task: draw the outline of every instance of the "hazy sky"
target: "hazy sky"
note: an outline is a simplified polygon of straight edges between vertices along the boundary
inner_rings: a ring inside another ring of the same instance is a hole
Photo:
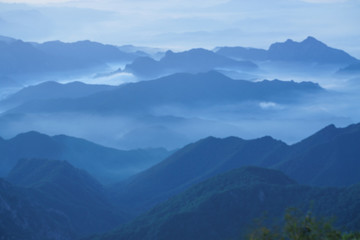
[[[315,37],[331,46],[344,49],[360,59],[360,13],[360,0],[251,0],[150,0],[77,0],[73,1],[55,0],[51,1],[41,0],[0,0],[0,34],[33,41],[44,41],[58,39],[65,41],[73,41],[87,39],[119,45],[130,44],[179,49],[198,47],[212,48],[216,46],[230,45],[247,46],[266,48],[272,43],[278,41],[283,41],[289,38],[300,41],[310,35]]]

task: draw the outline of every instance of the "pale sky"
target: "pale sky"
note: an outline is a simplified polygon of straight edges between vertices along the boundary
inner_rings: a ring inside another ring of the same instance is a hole
[[[284,41],[289,38],[300,41],[310,35],[315,37],[333,47],[344,49],[360,59],[360,30],[358,26],[360,22],[360,0],[251,0],[127,0],[77,0],[73,1],[55,0],[51,1],[41,0],[15,0],[8,1],[0,0],[0,35],[18,38],[28,41],[46,41],[51,40],[74,41],[88,39],[105,43],[109,43],[118,45],[129,44],[178,49],[184,49],[196,47],[211,48],[224,45],[268,48],[271,43],[275,42]],[[4,4],[9,3],[27,3],[25,4]]]

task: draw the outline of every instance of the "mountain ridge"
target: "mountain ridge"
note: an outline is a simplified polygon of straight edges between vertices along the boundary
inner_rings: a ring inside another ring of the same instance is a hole
[[[249,142],[238,138],[232,137],[226,138],[222,140],[212,137],[210,137],[186,146],[156,165],[148,169],[117,185],[112,186],[111,190],[114,194],[116,201],[126,206],[129,204],[134,210],[139,211],[167,198],[185,189],[191,185],[199,182],[217,174],[246,165],[252,159],[252,155],[245,156],[237,161],[233,161],[237,158],[236,154],[246,149],[256,142],[260,142],[264,149],[264,153],[270,154],[278,149],[283,147],[284,143],[280,141],[269,138],[262,138],[253,140]],[[261,158],[257,160],[260,162],[265,158]],[[143,199],[139,203],[137,199]]]
[[[289,39],[284,42],[279,42],[271,44],[267,50],[263,49],[258,49],[238,47],[224,47],[215,49],[216,52],[225,56],[244,59],[262,61],[270,60],[271,61],[291,61],[306,62],[324,64],[340,64],[345,65],[351,63],[359,62],[359,60],[345,52],[345,51],[329,47],[327,45],[313,37],[309,36],[301,42],[297,42]]]
[[[23,159],[18,161],[16,165],[8,175],[7,180],[17,186],[23,187],[34,191],[33,200],[38,202],[47,209],[63,214],[69,221],[77,236],[80,236],[108,230],[125,220],[127,216],[116,212],[108,199],[104,187],[85,171],[76,168],[65,161],[42,159]]]
[[[111,189],[114,198],[120,205],[127,206],[139,212],[152,206],[182,191],[188,187],[218,174],[226,172],[232,169],[250,165],[252,166],[265,167],[280,170],[301,184],[317,186],[347,186],[360,182],[360,178],[357,173],[360,169],[360,165],[358,159],[360,152],[355,144],[360,141],[360,124],[355,124],[344,128],[337,128],[333,125],[328,126],[296,144],[289,145],[269,137],[265,137],[252,140],[244,140],[240,138],[232,137],[222,139],[211,137],[203,139],[182,148],[158,164],[144,171],[121,183],[113,185]]]
[[[217,69],[218,68],[228,68],[235,67],[244,70],[256,70],[257,65],[249,61],[236,61],[226,57],[217,54],[211,51],[199,48],[197,48],[182,52],[175,53],[170,50],[166,52],[164,57],[157,61],[150,58],[138,58],[133,63],[126,65],[125,69],[124,71],[133,73],[142,77],[156,77],[180,72],[195,73],[204,72]]]
[[[50,81],[26,87],[0,101],[0,105],[3,105],[12,107],[17,106],[24,103],[35,100],[46,100],[60,98],[77,98],[82,97],[93,94],[99,92],[110,90],[116,88],[115,86],[104,85],[98,84],[86,84],[82,82],[77,81],[64,84],[59,83],[54,81]]]
[[[5,180],[0,178],[0,227],[1,237],[5,239],[23,240],[24,239],[35,240],[40,239],[49,240],[53,239],[64,240],[70,240],[75,236],[74,229],[70,226],[69,221],[62,213],[50,210],[41,205],[38,201],[33,198],[34,194],[38,194],[35,191],[15,186]]]
[[[360,207],[359,201],[360,197],[360,185],[355,185],[348,188],[321,188],[299,185],[280,171],[254,167],[243,167],[213,177],[194,185],[183,192],[158,205],[137,217],[133,221],[105,234],[90,239],[104,240],[123,239],[131,240],[140,239],[148,240],[177,239],[208,239],[217,240],[244,237],[251,226],[253,220],[262,216],[266,213],[272,226],[276,226],[281,223],[281,219],[287,207],[297,207],[300,211],[305,213],[311,209],[318,217],[338,215],[337,226],[347,230],[357,230],[360,224],[360,219],[357,215],[351,222],[347,221],[348,217]],[[339,210],[352,200],[357,202],[347,209]]]
[[[2,166],[2,176],[5,176],[16,163],[21,158],[29,159],[34,158],[41,158],[66,160],[77,167],[82,168],[90,172],[100,180],[107,183],[123,179],[161,160],[169,154],[166,150],[162,149],[134,150],[121,150],[105,147],[88,141],[83,139],[71,137],[64,135],[56,135],[52,137],[33,131],[20,134],[8,140],[0,140],[0,149],[3,149],[0,163]]]
[[[47,102],[38,100],[27,103],[14,108],[5,113],[32,112],[81,111],[100,112],[104,113],[109,112],[142,112],[158,106],[176,104],[183,105],[200,106],[212,104],[220,105],[245,101],[258,101],[287,102],[296,101],[304,94],[314,94],[326,91],[317,84],[310,82],[297,83],[293,81],[284,81],[276,80],[272,81],[266,80],[259,82],[251,82],[243,80],[235,80],[228,77],[215,71],[195,74],[180,73],[148,81],[127,84],[110,91],[95,93],[89,96],[75,99],[55,99]],[[130,101],[132,105],[127,104]]]
[[[121,51],[116,47],[111,45],[107,45],[87,40],[70,43],[65,43],[60,41],[56,41],[41,43],[26,42],[21,40],[14,39],[10,41],[0,41],[0,49],[2,53],[0,57],[0,70],[4,75],[15,76],[19,76],[35,74],[48,74],[50,73],[78,71],[91,68],[99,67],[103,67],[105,64],[113,62],[128,62],[133,60],[138,57],[135,53],[126,53]]]

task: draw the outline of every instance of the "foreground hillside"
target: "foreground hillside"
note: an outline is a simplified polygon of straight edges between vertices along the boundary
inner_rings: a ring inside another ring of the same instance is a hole
[[[270,137],[248,140],[232,137],[221,139],[210,137],[184,147],[153,167],[117,184],[105,188],[90,175],[84,171],[71,166],[68,162],[37,158],[20,160],[10,172],[1,192],[1,229],[8,229],[5,233],[17,240],[27,232],[32,239],[53,239],[47,234],[58,234],[63,240],[111,231],[104,235],[99,235],[99,239],[222,239],[235,238],[247,232],[253,220],[267,213],[271,222],[280,224],[285,209],[294,206],[305,212],[308,208],[319,216],[336,216],[336,226],[346,230],[355,230],[360,227],[359,210],[360,206],[359,171],[359,123],[343,128],[337,128],[331,125],[296,144],[290,146]],[[20,152],[44,149],[56,154],[59,149],[48,143],[49,139],[55,141],[57,137],[52,138],[36,133],[30,133],[16,138],[12,143],[16,143]],[[77,139],[66,142],[71,149],[82,149]],[[6,140],[1,140],[1,149],[5,154],[10,145]],[[44,141],[37,141],[38,147],[33,146],[31,140],[35,136]],[[46,232],[37,232],[37,225],[47,229]],[[287,176],[278,170],[270,170],[262,167],[281,169]],[[30,221],[37,224],[26,226],[25,221]],[[56,221],[47,221],[48,217]]]
[[[235,239],[245,235],[251,226],[253,220],[266,214],[272,223],[280,223],[286,207],[296,207],[306,212],[309,208],[318,216],[336,216],[336,225],[347,230],[358,230],[360,226],[360,215],[354,213],[360,212],[360,185],[356,185],[346,188],[316,188],[297,184],[279,171],[253,167],[244,167],[209,179],[192,187],[180,194],[159,205],[117,230],[94,239],[110,240],[117,239],[131,240],[140,239],[146,240],[185,239],[213,240],[218,239]]]
[[[107,197],[107,195],[102,185],[86,172],[76,168],[64,161],[40,159],[31,159],[29,160],[20,160],[9,174],[6,180],[13,184],[34,191],[30,202],[35,202],[49,211],[54,211],[62,215],[67,219],[67,223],[72,230],[75,236],[85,235],[90,233],[106,231],[121,223],[127,218],[125,214],[117,213]]]
[[[33,192],[23,188],[16,187],[4,180],[0,178],[0,232],[1,239],[8,239],[21,240],[25,239],[32,240],[40,240],[38,239],[48,240],[52,239],[65,240],[71,239],[74,235],[73,229],[69,226],[67,218],[61,213],[53,211],[52,210],[40,205],[37,201],[32,201],[32,196]]]
[[[26,239],[49,240],[55,239],[64,240],[71,240],[94,233],[107,231],[122,223],[128,219],[127,215],[116,211],[114,207],[110,202],[102,185],[86,172],[76,168],[64,161],[41,159],[25,159],[19,161],[9,174],[6,180],[0,180],[0,227],[2,239],[9,239],[22,240]]]
[[[113,186],[111,190],[117,203],[125,209],[131,209],[136,212],[140,212],[149,208],[184,190],[194,184],[224,172],[244,166],[255,166],[271,168],[280,170],[300,183],[318,186],[348,186],[360,182],[360,152],[359,148],[360,136],[360,124],[356,124],[343,128],[337,128],[332,124],[300,142],[290,146],[278,140],[268,137],[251,140],[245,140],[234,137],[222,139],[210,137],[188,145],[178,151],[160,163],[142,172],[127,180]]]

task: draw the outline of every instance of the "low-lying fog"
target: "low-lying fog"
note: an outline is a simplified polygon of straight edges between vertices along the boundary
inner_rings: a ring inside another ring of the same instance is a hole
[[[268,135],[284,141],[290,145],[314,133],[329,124],[334,124],[339,127],[345,126],[354,123],[360,122],[360,97],[358,93],[360,89],[360,78],[348,78],[330,74],[321,76],[309,73],[295,73],[291,75],[285,71],[281,74],[277,73],[271,74],[265,70],[256,76],[269,79],[277,78],[282,80],[311,81],[320,83],[328,92],[309,99],[303,99],[298,103],[281,104],[276,102],[249,102],[232,105],[210,106],[200,109],[169,106],[160,106],[153,109],[151,113],[142,116],[108,115],[76,113],[14,114],[0,116],[0,137],[9,138],[19,133],[34,130],[51,135],[62,134],[83,138],[105,145],[123,149],[157,147],[165,147],[169,149],[179,148],[186,144],[211,135],[218,137],[236,136],[246,139],[256,138]],[[133,75],[126,73],[117,73],[108,75],[84,77],[76,79],[88,83],[96,83],[117,85],[128,82],[139,81]],[[68,82],[75,79],[65,79],[60,82]],[[116,66],[111,70],[115,70],[120,66]]]

